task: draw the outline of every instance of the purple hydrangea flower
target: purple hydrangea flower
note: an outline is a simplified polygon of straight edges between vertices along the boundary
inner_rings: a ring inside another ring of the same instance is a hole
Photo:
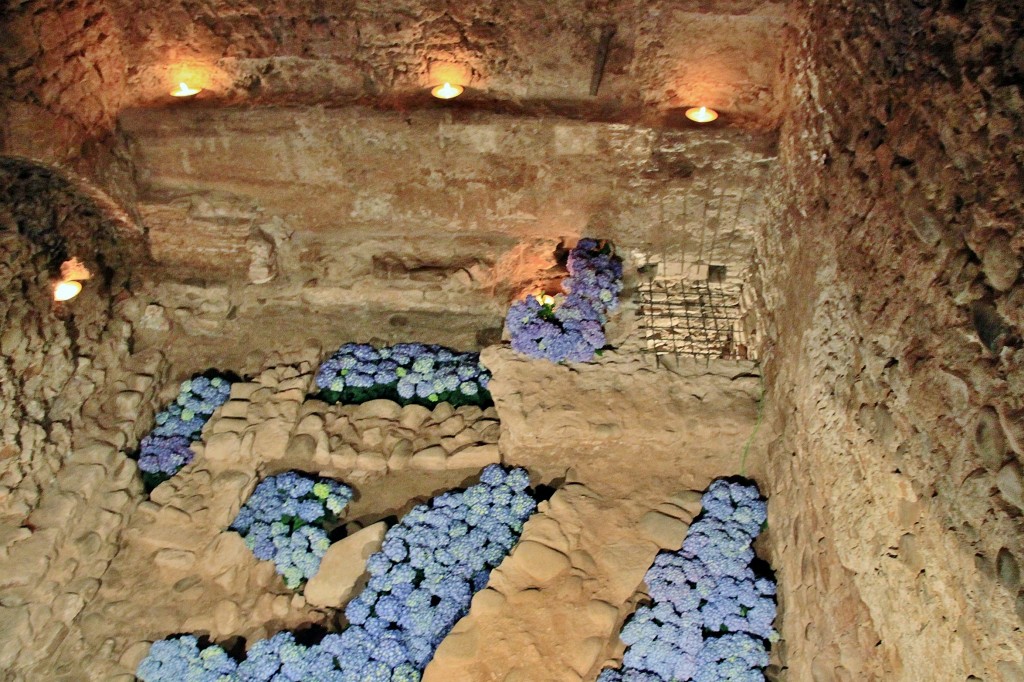
[[[202,429],[218,407],[229,399],[231,382],[225,378],[198,376],[181,383],[176,399],[155,416],[156,425],[150,434],[142,439],[138,458],[140,471],[159,479],[166,479],[176,474],[193,459],[193,454],[189,447],[191,443],[200,440]]]
[[[643,680],[651,682],[733,680],[763,680],[763,669],[768,663],[767,645],[778,637],[772,626],[776,613],[774,579],[756,575],[751,563],[754,557],[751,546],[766,519],[766,506],[755,485],[720,479],[711,484],[703,497],[703,514],[693,523],[680,551],[659,553],[645,578],[653,604],[640,606],[619,635],[627,646],[621,670],[603,670],[599,682]]]
[[[514,303],[507,314],[506,323],[513,349],[529,356],[557,362],[589,362],[605,344],[606,340],[603,327],[609,311],[616,309],[622,285],[622,263],[611,252],[610,246],[603,247],[593,239],[582,239],[570,253],[568,263],[569,277],[563,280],[562,287],[567,294],[556,296],[554,306],[546,306],[533,297]]]
[[[330,544],[324,525],[337,516],[352,497],[352,490],[345,485],[331,479],[313,477],[299,472],[290,471],[266,478],[258,484],[253,493],[240,510],[230,528],[239,533],[259,560],[272,560],[278,573],[283,576],[288,587],[296,588],[315,575]]]

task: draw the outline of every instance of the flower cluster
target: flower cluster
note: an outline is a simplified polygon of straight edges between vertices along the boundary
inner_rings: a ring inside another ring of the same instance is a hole
[[[680,551],[660,553],[645,577],[653,604],[640,607],[620,633],[627,646],[621,670],[603,670],[598,682],[674,682],[763,681],[763,669],[768,663],[767,645],[778,637],[772,625],[776,613],[774,580],[755,571],[752,544],[766,520],[766,505],[755,485],[721,479],[713,483],[703,496],[703,515],[692,525]]]
[[[357,679],[390,679],[373,672],[385,665],[393,677],[401,671],[404,679],[416,679],[448,632],[468,611],[472,595],[486,585],[490,571],[500,563],[517,542],[527,518],[536,510],[536,500],[526,491],[530,480],[525,469],[504,470],[493,464],[482,471],[480,483],[460,492],[443,493],[428,504],[418,505],[387,533],[380,552],[370,557],[367,567],[371,578],[365,590],[347,606],[345,613],[351,625],[341,636],[346,644],[346,657],[339,660],[343,670],[362,673]]]
[[[352,489],[332,479],[318,478],[297,472],[291,471],[266,478],[261,481],[239,512],[230,528],[240,533],[257,559],[274,561],[277,572],[282,575],[288,588],[296,589],[315,575],[330,544],[326,528],[337,521],[339,515],[352,497]]]
[[[153,643],[147,656],[140,663],[136,671],[137,677],[145,682],[179,682],[185,680],[192,682],[233,682],[240,679],[237,674],[238,664],[220,646],[214,645],[201,648],[198,639],[190,634],[182,637],[161,640]]]
[[[354,404],[385,397],[401,404],[418,404],[431,407],[440,402],[448,402],[455,406],[468,405],[490,406],[493,402],[487,388],[491,374],[479,361],[479,353],[461,353],[441,346],[410,343],[378,348],[365,344],[349,344],[344,345],[320,366],[315,380],[321,391],[319,395],[328,402]]]
[[[590,361],[605,344],[604,324],[607,320],[607,313],[617,308],[619,294],[622,288],[622,261],[614,255],[610,243],[601,244],[594,239],[582,239],[570,253],[567,265],[570,276],[562,281],[562,288],[566,293],[555,296],[552,303],[543,303],[533,297],[514,303],[507,314],[506,321],[513,349],[530,356],[557,362],[565,361],[582,362]]]
[[[156,415],[156,426],[151,433],[142,439],[138,461],[147,487],[151,489],[174,475],[192,460],[193,454],[189,447],[191,443],[199,439],[202,429],[217,408],[227,401],[230,393],[231,381],[224,376],[211,372],[206,375],[197,376],[182,383],[176,400]]]
[[[281,633],[253,645],[243,662],[234,661],[219,645],[201,647],[193,635],[155,642],[136,672],[142,682],[238,682],[282,680],[329,682],[417,682],[439,644],[459,619],[468,612],[472,595],[486,584],[490,572],[511,551],[537,503],[528,491],[528,474],[520,468],[507,471],[494,464],[482,471],[480,483],[460,492],[447,492],[412,510],[386,534],[381,551],[368,559],[370,581],[362,594],[347,605],[346,614],[351,626],[339,634],[330,634],[313,646],[300,645],[291,633]]]

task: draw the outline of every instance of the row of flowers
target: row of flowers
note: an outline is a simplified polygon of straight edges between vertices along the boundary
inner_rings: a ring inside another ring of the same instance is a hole
[[[479,353],[455,351],[441,346],[410,343],[378,348],[365,344],[348,343],[342,346],[321,365],[315,379],[320,398],[330,403],[357,404],[379,398],[389,399],[403,405],[416,404],[432,407],[441,402],[448,402],[455,406],[474,405],[486,408],[494,404],[487,387],[492,374],[479,362]],[[194,454],[189,446],[201,438],[202,430],[217,408],[229,399],[231,384],[238,379],[230,374],[210,370],[182,383],[174,401],[156,415],[156,426],[140,443],[138,462],[146,490],[151,490],[176,474],[193,460]]]
[[[146,488],[150,490],[171,477],[192,461],[194,455],[189,445],[200,439],[202,429],[218,407],[228,400],[233,377],[211,370],[183,382],[174,401],[155,416],[156,425],[149,435],[141,439],[138,462]]]
[[[329,682],[417,682],[438,646],[459,619],[467,614],[473,594],[484,587],[491,572],[513,549],[529,516],[537,509],[526,471],[491,465],[482,471],[479,483],[461,491],[444,493],[414,508],[386,533],[381,551],[369,557],[367,568],[371,579],[362,593],[347,605],[345,612],[350,627],[338,634],[330,634],[314,645],[301,644],[287,631],[255,643],[240,662],[222,648],[189,635],[156,641],[136,671],[142,682],[217,682],[287,680]],[[285,504],[296,520],[314,516],[313,506],[303,507],[311,498],[330,501],[332,493],[317,488],[323,481],[314,482],[307,490],[307,479],[286,475],[276,477],[271,492],[260,497],[270,502],[252,506],[242,522],[251,537],[254,527],[272,517]],[[266,538],[249,546],[265,547]]]
[[[512,305],[506,317],[506,323],[513,349],[529,356],[557,362],[586,362],[592,360],[604,346],[606,342],[604,327],[609,313],[617,308],[622,285],[622,262],[615,254],[611,243],[583,238],[570,252],[567,264],[569,276],[561,282],[564,293],[551,297],[529,297]]]
[[[240,534],[257,559],[273,561],[277,571],[290,589],[298,589],[318,572],[322,559],[330,545],[329,532],[337,523],[340,515],[352,497],[352,489],[337,481],[294,471],[290,471],[263,479],[243,506],[230,528]]]
[[[702,498],[703,512],[691,527],[680,551],[660,553],[645,577],[652,603],[639,608],[619,635],[627,645],[621,669],[604,669],[597,682],[763,682],[769,645],[779,637],[772,626],[776,615],[775,582],[769,571],[756,561],[752,545],[766,521],[766,504],[755,485],[745,481],[720,479],[711,485]]]
[[[319,397],[330,403],[356,404],[379,398],[389,399],[403,405],[418,404],[431,408],[441,402],[448,402],[454,406],[473,405],[487,407],[494,404],[487,389],[491,374],[480,362],[479,353],[457,351],[437,345],[406,343],[377,348],[367,344],[348,343],[344,345],[321,365],[316,376],[316,384],[320,391]]]

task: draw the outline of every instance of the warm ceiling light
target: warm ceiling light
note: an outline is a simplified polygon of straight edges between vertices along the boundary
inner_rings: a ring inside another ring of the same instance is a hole
[[[175,97],[189,97],[198,94],[203,89],[190,87],[184,82],[180,82],[178,89],[171,92],[170,94]]]
[[[441,99],[452,99],[463,93],[464,89],[462,85],[453,85],[448,82],[444,82],[443,84],[435,87],[431,90],[431,94],[435,97]]]
[[[715,110],[702,106],[700,107],[693,107],[686,110],[685,115],[687,118],[698,123],[708,123],[718,119],[718,114]]]
[[[62,281],[56,284],[54,288],[54,301],[67,301],[78,295],[82,291],[82,286],[80,282],[71,280],[72,281]]]

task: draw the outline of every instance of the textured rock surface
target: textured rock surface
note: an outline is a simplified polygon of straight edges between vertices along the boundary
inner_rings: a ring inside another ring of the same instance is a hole
[[[770,325],[766,369],[769,410],[780,433],[769,454],[770,539],[781,583],[786,660],[790,679],[1021,679],[1024,648],[1014,567],[1024,555],[1017,502],[1020,414],[1024,398],[1021,370],[1022,294],[1016,273],[1022,249],[1021,165],[1024,106],[1019,86],[1022,19],[1020,3],[949,3],[930,9],[890,2],[812,2],[803,4],[793,19],[799,40],[789,67],[792,97],[782,134],[773,216],[764,228],[759,258]]]
[[[438,106],[427,94],[427,86],[448,79],[471,86],[456,107],[522,111],[563,111],[578,116],[619,120],[645,118],[679,120],[682,108],[698,103],[718,107],[736,124],[767,129],[777,120],[783,3],[769,0],[717,0],[682,9],[667,1],[550,2],[535,0],[509,5],[493,0],[468,4],[413,2],[390,3],[331,1],[314,6],[256,2],[171,3],[100,0],[67,3],[50,0],[26,0],[6,7],[0,61],[0,152],[73,167],[129,207],[133,196],[133,175],[114,125],[117,114],[129,106],[172,107],[182,104],[167,94],[184,80],[207,89],[198,99],[215,105],[279,103],[303,104],[360,102],[397,110]],[[615,26],[598,98],[589,95],[602,30]],[[249,271],[255,279],[272,276],[272,239],[251,242],[255,261]]]
[[[526,524],[520,544],[492,575],[486,589],[475,596],[469,614],[457,624],[425,671],[424,682],[452,680],[593,680],[608,660],[621,659],[622,646],[615,634],[643,594],[643,577],[660,547],[637,531],[648,505],[664,493],[628,497],[608,496],[571,478]],[[685,514],[679,522],[684,534],[692,517]],[[639,466],[636,476],[649,482],[647,470]]]
[[[354,594],[366,572],[366,560],[374,553],[379,551],[387,528],[385,523],[381,522],[367,527],[333,544],[323,558],[319,571],[306,585],[303,595],[311,605],[339,608],[345,605]]]
[[[756,418],[759,383],[751,363],[693,361],[680,366],[677,373],[655,368],[638,356],[608,352],[595,363],[564,366],[527,358],[505,348],[486,348],[481,359],[496,375],[490,386],[501,419],[502,435],[500,443],[504,453],[515,453],[514,463],[524,465],[546,478],[555,479],[572,467],[580,481],[596,481],[609,490],[636,490],[652,485],[660,489],[659,474],[677,485],[741,470],[741,454]],[[633,464],[641,461],[646,474],[636,478]],[[758,464],[752,460],[746,464],[749,471]]]
[[[117,549],[121,528],[142,493],[135,466],[120,451],[137,445],[139,422],[151,421],[158,390],[167,367],[160,352],[130,353],[132,306],[126,302],[130,244],[113,240],[119,226],[91,198],[80,193],[62,174],[14,160],[0,162],[0,415],[0,575],[4,575],[0,615],[0,670],[20,670],[48,658],[76,630],[75,619],[93,596]],[[77,298],[63,306],[52,302],[52,286],[64,258],[75,255],[95,274]]]
[[[409,2],[387,4],[331,1],[316,7],[298,9],[287,4],[235,3],[228,13],[215,5],[196,10],[179,3],[130,3],[122,0],[110,3],[125,21],[124,42],[132,63],[139,65],[127,84],[134,96],[149,102],[163,98],[172,83],[189,74],[211,90],[209,96],[234,101],[295,99],[344,101],[363,96],[390,100],[421,93],[444,78],[470,86],[469,98],[569,104],[588,100],[594,60],[603,26],[616,25],[599,102],[612,110],[644,104],[668,109],[701,101],[736,115],[763,121],[773,116],[779,47],[777,41],[782,18],[781,4],[756,0],[717,0],[684,10],[664,0],[587,3],[528,0],[512,5],[490,0],[470,4]],[[129,21],[141,13],[147,21]]]
[[[108,137],[124,98],[127,65],[120,38],[120,25],[106,0],[89,0],[85,2],[59,3],[40,0],[8,5],[4,14],[4,39],[0,45],[0,82],[4,83],[5,92],[0,103],[0,134],[3,153],[17,154],[48,162],[75,161],[85,154],[102,155],[99,149],[83,150],[98,138]]]
[[[735,278],[747,270],[772,150],[770,136],[726,129],[691,130],[581,121],[552,116],[529,118],[507,114],[421,110],[393,114],[362,107],[322,108],[279,107],[220,109],[188,107],[127,111],[120,119],[138,169],[138,207],[158,269],[148,271],[142,294],[150,298],[153,345],[210,348],[209,356],[240,366],[235,354],[264,347],[264,329],[273,323],[280,346],[315,339],[326,348],[338,338],[391,342],[421,340],[474,349],[497,341],[509,298],[545,283],[556,270],[555,250],[561,240],[586,234],[614,239],[621,253],[679,253],[723,267]]]

